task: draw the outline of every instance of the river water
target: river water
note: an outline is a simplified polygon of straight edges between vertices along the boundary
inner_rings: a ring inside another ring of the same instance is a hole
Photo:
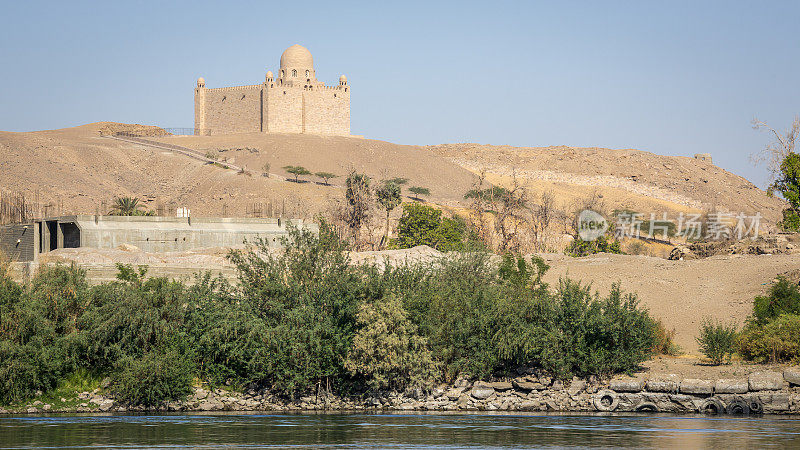
[[[102,446],[115,448],[212,447],[343,448],[423,448],[435,446],[450,448],[606,447],[755,448],[771,447],[800,448],[800,418],[788,416],[728,417],[641,415],[477,414],[259,414],[224,413],[218,414],[110,415],[64,415],[0,417],[0,448],[81,448]]]

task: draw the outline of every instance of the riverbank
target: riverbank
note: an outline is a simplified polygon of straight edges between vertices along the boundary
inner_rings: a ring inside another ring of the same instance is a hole
[[[488,381],[460,379],[452,384],[439,386],[427,392],[391,393],[344,398],[333,395],[316,395],[304,396],[292,401],[273,394],[268,390],[248,390],[241,392],[226,387],[212,388],[196,386],[192,394],[183,401],[169,402],[155,408],[133,407],[121,403],[105,390],[108,380],[92,391],[76,392],[74,397],[62,397],[49,403],[39,400],[4,408],[0,413],[16,414],[171,411],[175,412],[242,411],[474,411],[591,412],[644,412],[740,414],[800,414],[800,366],[778,366],[736,365],[709,367],[681,358],[658,358],[647,363],[643,371],[631,376],[623,376],[605,380],[596,377],[576,378],[565,382],[531,370],[520,370],[518,376],[493,379]],[[678,369],[668,374],[663,368]]]

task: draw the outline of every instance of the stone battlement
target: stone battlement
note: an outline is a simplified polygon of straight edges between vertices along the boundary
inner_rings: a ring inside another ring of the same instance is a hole
[[[257,84],[255,85],[251,85],[235,86],[215,88],[197,88],[200,89],[204,89],[208,92],[215,92],[236,91],[245,90],[258,89],[264,86],[261,84]]]

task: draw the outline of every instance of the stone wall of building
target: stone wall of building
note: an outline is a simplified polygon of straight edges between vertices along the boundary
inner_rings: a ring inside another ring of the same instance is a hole
[[[265,104],[265,124],[264,131],[274,133],[303,133],[303,90],[296,88],[276,85],[275,88],[266,88]]]
[[[197,91],[206,91],[196,93],[196,100],[202,99],[204,103],[202,107],[204,118],[202,126],[196,128],[210,130],[212,134],[255,132],[262,131],[262,109],[263,85],[251,85],[212,89],[198,88]]]
[[[288,133],[304,133],[326,135],[350,135],[350,94],[348,86],[318,87],[314,89],[266,83],[262,85],[257,85],[210,89],[199,87],[195,90],[195,128],[210,134],[221,134],[255,132]]]
[[[346,87],[337,86],[335,87],[327,87],[303,92],[304,98],[304,115],[305,133],[327,135],[349,135],[350,129],[350,94]]]

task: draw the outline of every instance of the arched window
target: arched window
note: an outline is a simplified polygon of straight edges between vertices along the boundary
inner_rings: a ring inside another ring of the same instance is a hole
[[[305,73],[306,77],[309,77],[310,72],[308,71],[310,70],[306,70]]]
[[[285,71],[283,70],[281,70],[281,76],[282,78],[285,77]]]
[[[294,69],[292,71],[292,77],[296,77],[297,75],[297,71],[298,70]]]

